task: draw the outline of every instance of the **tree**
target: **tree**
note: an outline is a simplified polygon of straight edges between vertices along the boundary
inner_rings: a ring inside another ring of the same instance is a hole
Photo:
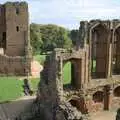
[[[69,37],[69,31],[62,27],[60,27],[56,25],[49,24],[47,25],[40,25],[40,30],[43,43],[43,44],[42,48],[43,52],[51,51],[55,48],[66,48],[71,47],[72,43],[72,42]]]
[[[51,24],[45,25],[31,24],[30,30],[31,38],[31,44],[33,48],[34,53],[45,53],[51,51],[55,48],[67,48],[71,47],[72,43],[72,41],[69,36],[70,36],[70,31],[62,27],[60,27],[56,25]]]
[[[30,26],[30,40],[33,51],[33,55],[34,54],[40,53],[41,49],[41,47],[43,44],[41,37],[39,26],[36,24],[32,23]]]
[[[76,45],[77,37],[78,39],[78,34],[79,30],[71,30],[70,35],[70,37],[72,41],[73,45]]]

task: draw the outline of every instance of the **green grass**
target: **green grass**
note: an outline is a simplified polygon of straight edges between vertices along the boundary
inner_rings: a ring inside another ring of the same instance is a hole
[[[0,77],[0,102],[13,100],[18,98],[24,95],[23,90],[23,86],[22,88],[23,82],[22,80],[19,80],[19,77]],[[30,79],[30,84],[32,89],[35,91],[37,90],[37,86],[39,82],[39,78],[33,78],[35,79]]]
[[[36,91],[39,83],[40,82],[40,78],[34,78],[30,79],[30,84],[33,90]]]
[[[63,82],[64,84],[68,84],[71,83],[71,63],[69,62],[67,62],[64,67],[63,70]],[[93,63],[93,72],[97,71],[96,70],[96,60],[94,60]]]
[[[63,69],[63,83],[65,84],[69,84],[71,81],[71,63],[69,62],[67,63],[66,63]]]
[[[22,81],[18,81],[16,77],[0,77],[0,102],[3,101],[9,101],[17,98],[21,96],[22,94]]]
[[[96,60],[93,60],[93,70],[91,71],[95,72],[96,70]]]

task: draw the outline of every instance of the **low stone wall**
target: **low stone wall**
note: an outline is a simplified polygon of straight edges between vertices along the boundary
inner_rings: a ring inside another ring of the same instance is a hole
[[[21,56],[11,57],[4,55],[0,55],[0,74],[11,75],[25,75],[26,73],[26,68],[27,70],[26,65],[26,61],[27,61],[24,56],[22,58]],[[30,70],[29,67],[28,69]]]

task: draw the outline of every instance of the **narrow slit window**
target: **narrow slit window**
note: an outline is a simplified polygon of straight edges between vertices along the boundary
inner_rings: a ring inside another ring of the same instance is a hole
[[[17,33],[19,30],[19,26],[17,26],[16,29]]]
[[[19,8],[16,8],[16,13],[18,16],[19,12]]]
[[[1,47],[6,49],[6,32],[3,32],[3,35],[1,36],[3,36],[1,44]]]

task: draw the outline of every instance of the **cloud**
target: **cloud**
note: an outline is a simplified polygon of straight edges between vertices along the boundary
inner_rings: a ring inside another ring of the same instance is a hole
[[[82,20],[99,19],[116,19],[120,18],[120,13],[119,15],[120,7],[120,0],[25,0],[27,1],[29,5],[30,17],[30,22],[36,22],[41,24],[45,24],[50,23],[56,24],[64,26],[68,28],[74,28],[79,27],[79,21]],[[0,0],[2,3],[8,0]],[[12,0],[10,1],[14,1],[16,0]]]
[[[36,20],[36,22],[46,23],[50,23],[52,22],[58,24],[64,25],[64,26],[68,27],[72,26],[73,28],[76,27],[77,26],[76,24],[78,24],[78,28],[79,26],[79,21],[82,20],[99,19],[106,19],[119,18],[119,14],[118,11],[120,11],[120,5],[119,1],[107,0],[68,0],[54,0],[50,1],[45,0],[47,1],[40,3],[42,2],[34,2],[34,6],[36,6],[36,8],[34,8],[36,11],[33,10],[34,12],[32,15],[32,22],[33,21]],[[37,16],[37,18],[35,14],[39,14]],[[34,14],[34,16],[33,18],[33,14]],[[33,20],[34,17],[35,19]],[[73,25],[75,24],[75,26]],[[33,7],[33,4],[32,5]]]

